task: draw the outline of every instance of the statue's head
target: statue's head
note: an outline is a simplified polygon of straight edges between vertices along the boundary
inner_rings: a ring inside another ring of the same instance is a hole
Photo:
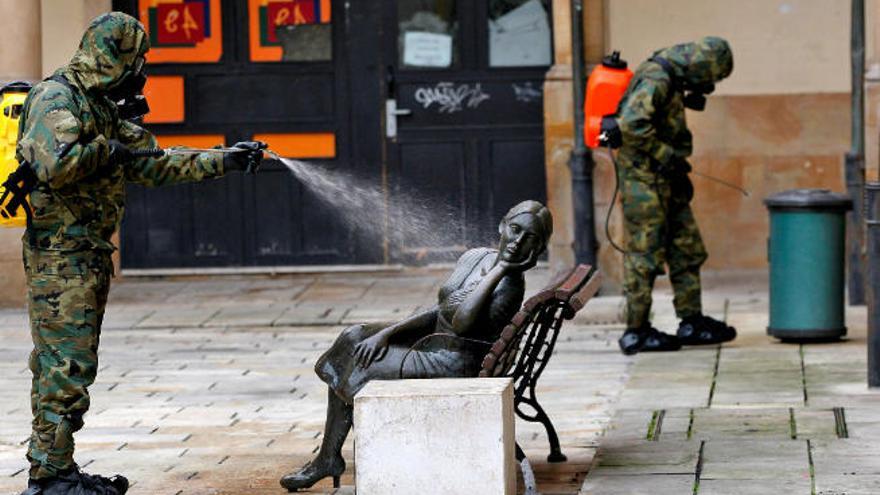
[[[528,200],[520,203],[513,207],[505,216],[499,225],[500,241],[498,258],[511,263],[520,263],[526,261],[532,256],[536,257],[544,252],[548,243],[553,230],[553,221],[549,209],[539,202]]]

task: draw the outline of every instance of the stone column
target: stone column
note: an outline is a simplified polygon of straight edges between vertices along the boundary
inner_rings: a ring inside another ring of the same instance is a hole
[[[866,84],[865,93],[866,99],[865,122],[865,152],[866,180],[871,181],[880,180],[880,154],[880,102],[880,37],[876,31],[880,25],[880,1],[866,1]]]
[[[552,5],[554,40],[554,64],[548,72],[544,85],[545,166],[546,170],[548,206],[554,217],[554,234],[548,247],[551,267],[554,270],[572,266],[574,262],[571,175],[568,163],[573,143],[573,121],[570,0],[554,0]]]
[[[4,19],[4,27],[0,32],[0,84],[15,80],[24,80],[35,81],[41,78],[40,2],[15,0],[0,0],[0,19]],[[13,306],[19,307],[25,305],[25,281],[21,256],[21,239],[24,229],[16,228],[0,228],[0,306],[8,307]]]
[[[549,247],[551,269],[560,269],[574,264],[573,238],[574,224],[569,160],[573,142],[574,111],[573,107],[572,86],[571,0],[554,0],[553,7],[555,65],[548,72],[544,86],[545,159],[548,194],[548,205],[554,216],[554,235]],[[619,290],[622,266],[621,256],[611,249],[605,237],[604,222],[614,185],[614,166],[603,151],[593,155],[596,163],[594,174],[595,227],[600,245],[598,253],[600,267],[605,275],[604,290]],[[584,12],[584,48],[588,74],[596,64],[600,62],[606,51],[606,29],[605,0],[583,0]],[[612,235],[618,236],[621,218],[618,210],[612,220]]]

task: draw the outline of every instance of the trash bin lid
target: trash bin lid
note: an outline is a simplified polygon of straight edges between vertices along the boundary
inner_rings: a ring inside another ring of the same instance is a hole
[[[765,205],[771,210],[787,209],[810,210],[819,210],[826,211],[831,210],[848,211],[853,208],[853,201],[848,195],[840,193],[834,193],[827,189],[794,189],[781,192],[771,196],[765,199]]]

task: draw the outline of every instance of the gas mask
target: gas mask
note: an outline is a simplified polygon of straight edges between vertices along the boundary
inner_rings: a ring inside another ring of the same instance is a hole
[[[686,92],[683,99],[683,103],[686,108],[697,111],[701,111],[705,110],[707,100],[706,96],[715,91],[715,84],[710,82],[711,83],[707,83],[692,85],[686,85],[685,90]]]
[[[127,76],[115,87],[108,91],[108,95],[111,100],[116,103],[120,118],[124,120],[137,120],[141,118],[149,112],[149,108],[146,99],[142,93],[146,82],[146,75],[144,70],[145,60],[144,56],[138,56],[131,68],[127,72]]]

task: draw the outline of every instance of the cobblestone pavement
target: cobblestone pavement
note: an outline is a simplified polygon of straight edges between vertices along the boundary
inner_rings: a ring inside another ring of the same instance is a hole
[[[113,285],[102,338],[98,379],[91,389],[93,401],[84,429],[77,434],[77,461],[92,473],[123,473],[134,481],[130,494],[283,494],[277,479],[308,461],[320,444],[325,411],[326,387],[313,373],[313,363],[346,324],[397,319],[433,302],[445,271],[416,270],[381,274],[262,277],[223,277],[167,280],[127,279]],[[607,424],[631,361],[622,358],[616,348],[619,298],[599,298],[576,322],[566,324],[555,355],[542,379],[539,396],[557,426],[569,463],[549,465],[546,461],[547,445],[543,427],[519,423],[516,436],[533,462],[542,492],[576,494],[596,451],[596,441]],[[24,311],[0,311],[0,412],[6,416],[0,427],[0,493],[17,494],[26,484],[25,444],[29,431],[27,355],[31,345]],[[353,494],[352,442],[343,451],[350,465],[338,494]],[[538,291],[549,276],[539,269],[529,280],[529,290]],[[328,480],[315,487],[314,493],[334,493]]]
[[[552,494],[711,493],[880,493],[880,396],[865,389],[864,310],[849,314],[850,338],[844,343],[801,346],[777,343],[763,334],[767,315],[763,275],[746,274],[737,280],[707,281],[706,312],[724,315],[740,329],[741,338],[724,348],[688,349],[675,354],[623,357],[618,351],[620,297],[597,297],[566,327],[539,388],[539,396],[557,426],[569,463],[546,464],[547,440],[540,426],[517,422],[517,437],[535,467],[542,494]],[[402,272],[352,275],[335,274],[268,277],[221,277],[166,280],[128,279],[114,284],[102,339],[101,364],[85,429],[77,435],[77,460],[90,472],[127,474],[134,482],[130,494],[281,494],[277,478],[307,462],[320,444],[325,408],[326,389],[313,373],[312,364],[346,324],[397,319],[433,302],[443,271],[410,270]],[[24,444],[29,432],[27,352],[31,346],[24,311],[0,311],[0,412],[6,416],[0,427],[0,493],[17,494],[26,483]],[[660,289],[654,317],[660,328],[674,328],[669,291]],[[339,491],[324,481],[311,492],[353,494],[352,462]],[[538,291],[550,274],[537,269],[529,281],[529,290]],[[350,441],[343,453],[353,459]]]

